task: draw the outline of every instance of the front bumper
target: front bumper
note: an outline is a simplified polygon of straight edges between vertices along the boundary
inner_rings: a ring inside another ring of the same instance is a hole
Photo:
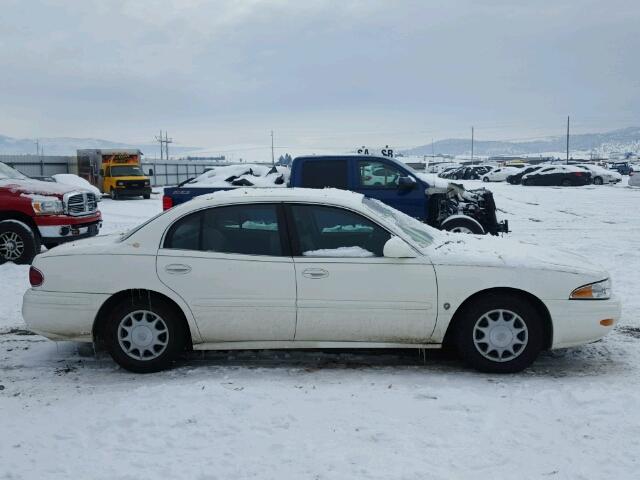
[[[607,300],[561,300],[545,301],[551,315],[553,327],[553,334],[552,349],[570,347],[592,342],[600,339],[609,333],[619,321],[621,312],[621,304],[617,297],[613,297]],[[601,325],[599,321],[612,318],[614,324],[607,326]]]
[[[141,196],[150,195],[152,191],[152,187],[130,187],[126,186],[116,186],[116,191],[118,195],[123,196]]]
[[[86,217],[54,216],[41,217],[36,219],[38,230],[43,242],[57,244],[93,236],[97,235],[102,225],[102,221],[100,213]]]
[[[23,298],[22,314],[27,327],[34,332],[53,340],[92,341],[92,331],[94,320],[101,305],[108,299],[109,295],[103,294],[70,293],[50,292],[36,289],[28,289]]]

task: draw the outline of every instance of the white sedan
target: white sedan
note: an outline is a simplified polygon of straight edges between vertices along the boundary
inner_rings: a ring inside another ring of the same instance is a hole
[[[622,175],[619,173],[613,170],[606,169],[600,166],[592,164],[576,164],[575,167],[581,168],[590,172],[592,176],[592,180],[593,184],[597,185],[610,184],[614,184],[618,183],[622,181]]]
[[[522,168],[514,167],[501,167],[492,170],[488,172],[481,177],[484,182],[500,182],[505,181],[510,176],[518,173]]]
[[[119,365],[134,372],[152,372],[168,367],[181,351],[216,349],[315,348],[438,348],[444,345],[454,345],[469,365],[487,372],[518,372],[531,364],[541,350],[575,346],[600,339],[610,331],[620,316],[620,303],[612,295],[608,273],[577,256],[504,239],[454,235],[434,229],[379,202],[354,193],[331,189],[239,189],[201,196],[164,212],[126,234],[98,237],[63,245],[37,256],[30,271],[31,288],[24,295],[23,316],[30,329],[51,339],[95,342],[105,346]]]

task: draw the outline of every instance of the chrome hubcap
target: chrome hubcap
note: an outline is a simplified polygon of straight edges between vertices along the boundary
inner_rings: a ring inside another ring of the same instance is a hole
[[[5,232],[0,235],[0,257],[10,261],[20,258],[24,252],[24,242],[18,234],[14,232]]]
[[[165,350],[168,344],[169,334],[167,326],[163,319],[155,313],[147,310],[139,310],[130,313],[123,318],[120,322],[117,331],[119,344],[125,353],[133,359],[146,361],[154,359],[160,356]]]
[[[511,311],[502,309],[497,309],[488,312],[481,316],[477,321],[474,327],[473,332],[474,343],[477,350],[483,357],[495,362],[504,362],[512,360],[518,357],[524,350],[528,342],[528,330],[526,325],[520,316]]]

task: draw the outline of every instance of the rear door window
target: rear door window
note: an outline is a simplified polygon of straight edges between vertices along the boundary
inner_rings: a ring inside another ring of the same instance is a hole
[[[254,255],[283,256],[283,251],[280,226],[276,205],[270,204],[247,204],[213,208],[194,213],[177,221],[170,229],[165,240],[164,248]]]
[[[302,187],[309,188],[324,188],[329,187],[341,189],[348,189],[348,164],[346,159],[340,160],[304,160],[302,166]]]

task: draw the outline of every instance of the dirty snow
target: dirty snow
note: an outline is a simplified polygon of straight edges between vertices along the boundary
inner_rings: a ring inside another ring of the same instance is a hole
[[[532,187],[492,184],[501,217],[509,219],[513,238],[551,248],[560,247],[592,258],[611,271],[615,291],[623,300],[622,324],[604,341],[578,348],[544,354],[526,373],[507,376],[477,374],[443,354],[427,352],[426,361],[416,352],[221,352],[192,354],[173,371],[141,376],[122,371],[104,354],[95,355],[90,347],[67,342],[57,344],[15,329],[25,328],[20,315],[20,296],[27,286],[27,266],[0,265],[0,374],[0,479],[137,478],[243,479],[247,478],[310,479],[474,479],[483,478],[620,479],[637,478],[640,465],[640,294],[640,248],[640,188],[628,188],[626,176],[621,185],[568,188]],[[102,201],[106,233],[127,229],[162,210],[158,197],[150,200]],[[480,186],[480,182],[464,181],[466,188]]]

